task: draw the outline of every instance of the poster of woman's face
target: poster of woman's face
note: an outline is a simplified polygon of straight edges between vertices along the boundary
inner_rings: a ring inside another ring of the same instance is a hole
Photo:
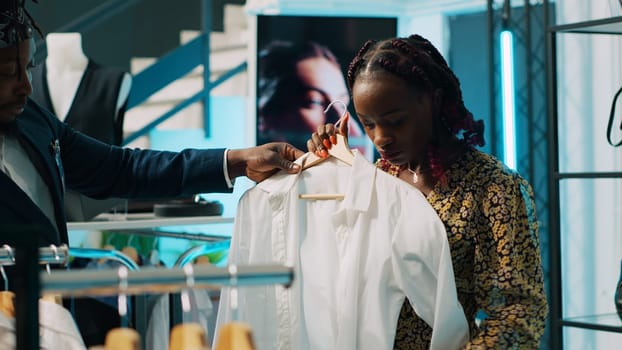
[[[351,107],[349,91],[345,79],[348,64],[355,55],[358,48],[368,39],[379,39],[396,36],[397,22],[395,18],[359,18],[279,16],[258,16],[257,31],[257,144],[273,141],[286,141],[301,149],[306,151],[306,142],[318,126],[328,123],[336,123],[348,109],[352,117],[349,122],[349,143],[352,148],[356,148],[372,160],[373,149]]]

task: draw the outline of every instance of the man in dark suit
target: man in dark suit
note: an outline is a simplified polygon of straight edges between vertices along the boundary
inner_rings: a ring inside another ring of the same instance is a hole
[[[304,153],[287,143],[272,143],[245,149],[185,150],[179,153],[128,149],[107,145],[74,130],[60,121],[29,98],[32,91],[30,71],[35,50],[33,32],[36,27],[23,7],[23,0],[3,0],[0,4],[0,221],[3,225],[36,224],[44,228],[45,233],[39,240],[40,245],[68,243],[63,198],[66,187],[94,198],[118,197],[123,198],[163,198],[210,192],[231,192],[233,179],[244,174],[258,183],[281,168],[295,174],[300,168],[291,162]],[[4,243],[0,231],[0,243]]]

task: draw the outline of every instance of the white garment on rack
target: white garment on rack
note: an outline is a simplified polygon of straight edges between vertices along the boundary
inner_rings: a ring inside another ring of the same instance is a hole
[[[433,328],[431,349],[456,350],[466,343],[469,337],[468,325],[457,295],[447,235],[442,222],[420,191],[402,181],[383,172],[357,153],[353,166],[349,167],[332,158],[297,175],[278,174],[264,181],[245,193],[239,204],[234,226],[229,259],[231,263],[240,265],[270,263],[290,264],[295,267],[294,284],[288,289],[279,286],[239,287],[238,311],[231,309],[231,295],[223,288],[218,314],[216,335],[220,326],[239,315],[239,320],[250,324],[258,350],[285,349],[338,349],[343,350],[392,349],[399,314],[404,298],[408,298],[416,313]],[[330,200],[305,201],[298,198],[299,194],[342,193],[345,197],[344,201]]]
[[[169,294],[165,294],[160,296],[154,305],[149,319],[146,337],[145,341],[146,349],[153,350],[169,350],[170,310]],[[190,303],[190,311],[182,313],[182,323],[197,323],[204,327],[207,335],[209,328],[209,322],[213,314],[213,305],[208,290],[200,290],[190,289],[188,294]],[[214,327],[213,320],[211,326]]]
[[[57,304],[39,300],[39,323],[40,349],[47,349],[54,350],[58,349],[69,350],[85,350],[86,347],[81,337],[78,329],[69,311],[62,306]],[[15,325],[15,319],[6,317],[4,314],[0,313],[0,350],[12,350],[16,348]]]

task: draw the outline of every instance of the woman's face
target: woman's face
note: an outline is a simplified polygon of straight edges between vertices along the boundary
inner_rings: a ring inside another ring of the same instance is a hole
[[[314,132],[319,126],[328,122],[334,123],[344,112],[342,103],[333,104],[330,110],[324,113],[327,106],[334,100],[341,100],[347,105],[349,102],[349,97],[344,78],[339,66],[323,57],[312,57],[300,61],[296,66],[298,80],[302,87],[301,91],[302,95],[298,97],[299,100],[294,105],[296,109],[293,113],[298,115],[310,132]]]
[[[409,163],[413,165],[420,164],[425,158],[428,145],[434,137],[433,132],[434,108],[432,98],[426,94],[416,93],[413,87],[407,85],[406,81],[392,74],[376,74],[372,76],[361,73],[355,81],[352,92],[354,106],[358,117],[364,127],[365,131],[382,157],[395,164],[401,165]]]
[[[30,69],[32,68],[32,63],[34,52],[34,41],[31,39],[20,42],[17,47],[0,48],[0,122],[10,122],[17,116],[22,113],[28,97],[32,92]]]

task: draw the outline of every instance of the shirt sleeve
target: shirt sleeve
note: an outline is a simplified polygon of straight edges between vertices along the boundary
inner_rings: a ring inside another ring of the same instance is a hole
[[[491,230],[479,233],[475,258],[476,294],[477,305],[486,314],[478,331],[464,349],[536,349],[544,330],[547,313],[547,305],[543,282],[543,276],[539,246],[538,228],[535,216],[535,203],[531,188],[526,181],[518,177],[506,177],[506,180],[491,184],[487,189],[482,208],[484,218]]]
[[[469,338],[469,330],[464,311],[458,299],[449,245],[445,228],[442,222],[433,209],[421,195],[420,201],[411,201],[402,205],[406,208],[417,208],[405,212],[405,216],[401,217],[396,228],[396,234],[393,238],[392,248],[393,252],[392,265],[398,287],[402,290],[410,302],[417,315],[433,329],[429,349],[457,349],[466,343]]]
[[[234,179],[231,179],[228,172],[228,163],[227,158],[229,150],[230,149],[225,149],[223,157],[223,169],[225,180],[229,189],[232,189],[234,186]]]

